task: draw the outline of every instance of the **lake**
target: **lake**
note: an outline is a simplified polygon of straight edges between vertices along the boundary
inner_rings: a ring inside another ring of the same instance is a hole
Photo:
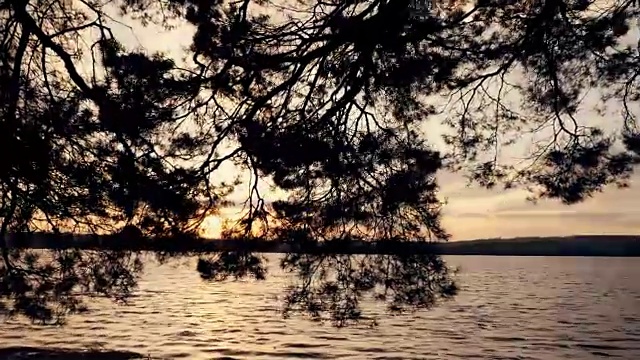
[[[365,308],[377,315],[377,328],[364,325],[339,329],[297,317],[284,320],[278,312],[280,304],[277,299],[288,282],[286,277],[273,270],[265,283],[248,281],[219,283],[207,283],[200,279],[193,263],[186,266],[168,265],[148,267],[140,283],[140,287],[129,306],[112,306],[99,300],[91,304],[92,313],[71,317],[64,328],[33,326],[16,319],[0,324],[0,347],[14,346],[104,348],[133,351],[164,359],[278,359],[299,358],[332,359],[598,359],[608,357],[627,359],[640,359],[640,258],[446,256],[449,265],[462,267],[459,276],[460,294],[454,299],[431,310],[393,317],[385,314],[381,307],[373,305]],[[276,267],[277,259],[272,255],[270,264]]]

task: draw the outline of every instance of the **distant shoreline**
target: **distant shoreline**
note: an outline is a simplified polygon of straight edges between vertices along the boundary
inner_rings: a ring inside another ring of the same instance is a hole
[[[371,243],[355,241],[346,243],[294,244],[283,242],[256,240],[225,240],[190,238],[173,238],[150,242],[142,240],[123,239],[117,235],[102,236],[74,234],[57,235],[46,233],[10,234],[6,237],[9,248],[60,249],[74,248],[83,249],[106,249],[140,251],[201,252],[241,251],[267,253],[330,253],[353,254],[419,254],[462,255],[517,256],[593,256],[640,257],[640,236],[635,235],[617,236],[598,236],[594,235],[566,237],[534,237],[506,239],[488,239],[440,243],[398,242],[387,242]]]

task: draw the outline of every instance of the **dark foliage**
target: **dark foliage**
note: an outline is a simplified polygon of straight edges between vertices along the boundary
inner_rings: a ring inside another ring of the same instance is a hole
[[[442,241],[449,237],[441,225],[436,174],[438,170],[466,171],[471,180],[485,186],[529,186],[535,197],[557,198],[568,204],[576,203],[612,184],[624,186],[640,158],[640,136],[632,109],[638,100],[638,46],[627,39],[638,13],[631,0],[601,3],[589,0],[479,0],[475,2],[435,1],[430,9],[418,10],[410,0],[272,1],[121,0],[105,5],[99,1],[5,0],[0,1],[1,33],[0,68],[3,158],[0,175],[3,221],[0,235],[34,230],[112,232],[127,224],[137,226],[145,236],[161,239],[189,239],[203,218],[222,205],[233,184],[215,182],[222,164],[231,163],[251,175],[244,217],[224,235],[231,238],[280,238],[295,243],[361,241]],[[448,269],[437,256],[366,256],[290,255],[282,266],[298,275],[300,286],[292,288],[287,299],[287,310],[301,310],[315,317],[327,312],[337,324],[360,317],[359,299],[363,294],[386,295],[391,309],[424,308],[455,293]],[[196,28],[185,66],[165,56],[126,50],[111,33],[108,11],[113,4],[135,21],[171,26],[187,22]],[[265,277],[261,257],[245,252],[204,255],[199,267],[204,277],[221,281],[231,275]],[[26,313],[21,297],[45,307],[61,303],[68,312],[76,309],[47,289],[41,301],[36,286],[46,280],[28,277],[31,285],[6,292],[12,311]],[[620,123],[584,120],[585,94],[596,91],[600,105],[622,106]],[[504,149],[533,135],[545,140],[536,142],[526,161],[515,164],[502,161]],[[16,256],[4,248],[4,279],[24,278],[36,265],[24,255],[18,259],[28,267],[14,266]],[[267,204],[257,185],[260,179],[268,179],[289,197]],[[126,293],[136,265],[128,272],[116,271],[108,282],[116,293]],[[443,120],[447,147],[436,150],[432,142],[441,132],[433,122]],[[120,253],[97,263],[106,270],[132,255]],[[57,264],[45,276],[54,280],[63,267],[54,253],[44,262]],[[85,271],[80,282],[92,290],[101,280]],[[93,60],[94,70],[80,72],[82,53]],[[74,264],[80,267],[94,255],[79,253]],[[509,93],[520,94],[523,103],[514,102]]]
[[[62,348],[60,349],[28,347],[9,347],[7,348],[0,348],[0,359],[28,358],[35,359],[55,359],[78,360],[92,359],[101,360],[118,360],[143,359],[148,358],[141,354],[127,351],[112,351],[95,349],[86,350],[68,349]]]
[[[336,326],[342,327],[362,318],[361,302],[368,298],[384,302],[391,313],[399,313],[432,307],[439,298],[449,298],[455,295],[458,290],[450,275],[450,271],[440,256],[434,255],[333,255],[287,254],[280,263],[284,270],[295,275],[299,282],[288,289],[284,299],[284,316],[299,313],[310,316],[313,320],[323,320],[325,316]]]
[[[103,294],[122,302],[134,287],[141,265],[135,254],[108,251],[92,252],[68,251],[12,251],[3,245],[8,234],[47,230],[53,233],[76,232],[109,234],[127,224],[138,227],[145,234],[152,237],[191,232],[219,197],[211,191],[205,191],[203,177],[197,170],[179,165],[178,160],[187,160],[206,150],[201,143],[185,141],[185,135],[168,130],[177,127],[181,107],[193,97],[194,87],[174,72],[173,61],[136,53],[125,53],[97,22],[93,24],[104,31],[92,48],[101,60],[95,63],[106,73],[100,78],[80,75],[76,62],[81,59],[80,36],[76,28],[88,20],[87,16],[67,3],[10,1],[2,3],[0,30],[2,49],[0,53],[0,98],[2,159],[0,163],[0,210],[2,217],[0,240],[3,261],[0,267],[0,302],[6,314],[24,314],[37,321],[59,321],[68,313],[82,310],[80,293]]]

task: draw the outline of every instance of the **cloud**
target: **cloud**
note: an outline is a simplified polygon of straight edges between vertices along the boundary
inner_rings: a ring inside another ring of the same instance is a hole
[[[526,201],[527,192],[523,190],[491,191],[474,187],[467,187],[460,175],[449,175],[442,187],[442,196],[448,198],[448,202],[443,211],[443,222],[448,231],[452,233],[454,240],[495,237],[532,236],[560,236],[578,234],[640,234],[640,207],[637,202],[640,197],[640,174],[633,176],[631,187],[626,189],[608,188],[579,204],[568,206],[553,200],[541,200],[536,204]]]

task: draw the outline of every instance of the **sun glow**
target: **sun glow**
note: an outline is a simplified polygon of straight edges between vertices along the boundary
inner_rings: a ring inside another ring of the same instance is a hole
[[[208,238],[216,238],[220,237],[222,226],[224,220],[222,219],[220,215],[215,215],[211,216],[208,216],[204,221],[201,227],[201,236]]]

